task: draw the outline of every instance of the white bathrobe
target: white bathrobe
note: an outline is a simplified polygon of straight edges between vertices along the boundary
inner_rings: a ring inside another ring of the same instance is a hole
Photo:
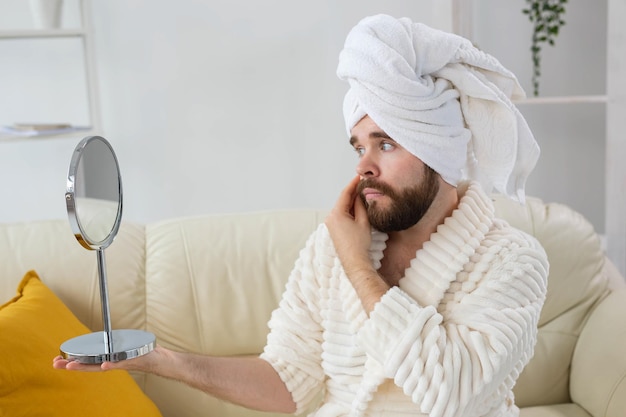
[[[539,317],[547,287],[548,263],[544,250],[534,238],[495,218],[492,202],[477,183],[464,183],[459,186],[460,204],[416,254],[399,285],[389,290],[368,317],[337,256],[327,229],[322,223],[309,239],[291,274],[280,304],[269,321],[271,331],[262,357],[272,365],[286,384],[300,412],[310,407],[323,390],[323,402],[311,415],[317,417],[362,416],[430,416],[514,417],[520,413],[514,402],[512,389],[520,373],[533,354]],[[373,231],[370,255],[374,266],[380,266],[387,235]]]

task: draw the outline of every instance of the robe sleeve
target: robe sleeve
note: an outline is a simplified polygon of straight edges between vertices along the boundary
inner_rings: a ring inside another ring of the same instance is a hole
[[[324,374],[322,367],[322,334],[319,292],[324,290],[320,285],[319,277],[330,274],[330,267],[319,261],[316,253],[325,251],[319,246],[328,245],[320,237],[319,229],[309,237],[305,246],[301,251],[287,283],[278,308],[272,314],[268,324],[270,329],[265,347],[261,357],[273,366],[287,386],[297,407],[296,413],[300,413],[314,403],[323,386]]]

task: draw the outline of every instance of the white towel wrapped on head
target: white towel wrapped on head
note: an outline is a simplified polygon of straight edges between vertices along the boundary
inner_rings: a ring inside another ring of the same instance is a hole
[[[344,98],[344,116],[348,133],[361,118],[367,115],[394,140],[441,175],[445,181],[456,186],[462,179],[472,179],[480,181],[487,191],[495,190],[523,203],[526,179],[536,164],[539,154],[539,148],[524,118],[510,100],[526,96],[515,76],[492,56],[478,49],[467,39],[413,22],[406,18],[397,19],[386,15],[377,15],[363,19],[350,31],[340,55],[337,73],[340,78],[349,81],[350,89]]]

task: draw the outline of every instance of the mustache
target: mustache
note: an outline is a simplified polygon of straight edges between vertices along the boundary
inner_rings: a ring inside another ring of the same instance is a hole
[[[362,193],[364,189],[369,188],[375,189],[390,197],[394,198],[396,194],[394,190],[387,184],[376,180],[372,178],[367,178],[362,180],[357,184],[357,188],[356,190],[358,195],[363,198]]]

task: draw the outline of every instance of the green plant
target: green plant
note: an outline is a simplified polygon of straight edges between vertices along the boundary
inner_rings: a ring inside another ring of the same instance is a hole
[[[533,74],[532,79],[534,94],[536,97],[539,93],[539,78],[541,74],[541,44],[547,42],[552,47],[560,29],[565,23],[561,16],[565,13],[565,5],[568,0],[526,0],[527,7],[522,10],[523,13],[528,15],[529,20],[533,23],[533,31],[531,48],[533,64]]]

